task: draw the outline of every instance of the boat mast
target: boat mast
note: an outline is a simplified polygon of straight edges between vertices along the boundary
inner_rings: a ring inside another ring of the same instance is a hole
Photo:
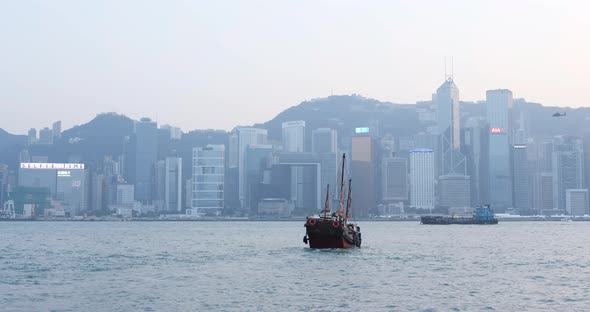
[[[329,184],[327,184],[326,198],[325,202],[324,213],[326,213],[326,214],[330,212],[329,197]]]
[[[344,212],[344,168],[345,158],[345,154],[343,154],[342,160],[341,179],[340,197],[339,202],[339,207],[338,214],[339,216],[343,216]]]
[[[348,197],[347,200],[346,216],[346,220],[348,220],[350,217],[351,199],[352,201],[351,192],[351,179],[349,179]]]

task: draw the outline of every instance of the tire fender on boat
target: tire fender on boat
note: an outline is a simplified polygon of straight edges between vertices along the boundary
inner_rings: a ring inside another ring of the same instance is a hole
[[[332,227],[334,228],[338,228],[340,226],[340,222],[338,220],[334,220],[332,223]]]
[[[316,220],[312,218],[308,219],[308,224],[313,225],[317,224],[316,223]]]

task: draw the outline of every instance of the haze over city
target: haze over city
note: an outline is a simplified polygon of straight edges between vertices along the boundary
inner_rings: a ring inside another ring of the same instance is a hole
[[[3,130],[22,135],[31,127],[39,128],[56,120],[62,120],[64,129],[86,122],[98,113],[112,111],[137,119],[148,115],[161,124],[174,124],[185,131],[208,128],[229,130],[238,125],[249,125],[268,120],[281,111],[302,101],[334,94],[355,94],[395,103],[412,103],[428,99],[445,76],[445,59],[449,73],[452,59],[455,81],[461,86],[461,100],[483,100],[487,89],[506,88],[513,90],[515,97],[547,105],[581,107],[589,104],[585,87],[590,66],[590,44],[585,40],[590,24],[586,16],[590,3],[583,1],[497,1],[491,2],[441,1],[301,1],[290,3],[266,1],[224,1],[202,2],[178,1],[112,1],[90,2],[68,1],[6,1],[0,8],[0,100],[3,110],[0,120]]]

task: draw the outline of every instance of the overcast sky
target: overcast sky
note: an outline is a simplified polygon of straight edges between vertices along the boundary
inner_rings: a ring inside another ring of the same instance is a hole
[[[454,75],[463,100],[483,100],[487,89],[510,88],[516,97],[549,105],[589,106],[590,36],[590,1],[343,1],[274,1],[144,1],[7,1],[0,1],[0,127],[12,133],[25,133],[30,127],[41,128],[61,119],[64,128],[87,122],[98,113],[114,111],[136,119],[146,115],[162,124],[176,125],[185,130],[212,128],[229,130],[237,125],[247,125],[268,120],[283,110],[304,100],[336,94],[358,94],[384,101],[407,103],[428,99],[444,79],[445,58],[454,60]]]

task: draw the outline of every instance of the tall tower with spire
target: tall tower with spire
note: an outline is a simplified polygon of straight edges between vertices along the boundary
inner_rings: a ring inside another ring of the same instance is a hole
[[[459,97],[459,90],[454,81],[452,76],[448,76],[443,84],[437,90],[435,97],[437,108],[437,121],[438,135],[440,136],[439,163],[439,175],[459,174],[465,175],[465,158],[460,152],[460,120]]]

